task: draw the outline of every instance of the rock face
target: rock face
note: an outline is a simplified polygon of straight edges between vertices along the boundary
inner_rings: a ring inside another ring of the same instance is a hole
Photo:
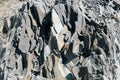
[[[10,19],[4,19],[4,24],[2,29],[0,45],[0,80],[120,80],[119,75],[120,77],[120,37],[120,0],[29,0],[28,2],[24,3],[18,11],[18,13],[11,16]]]

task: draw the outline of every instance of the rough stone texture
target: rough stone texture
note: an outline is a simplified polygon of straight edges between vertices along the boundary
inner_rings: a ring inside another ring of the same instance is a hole
[[[9,17],[7,18],[5,13],[0,11],[0,15],[4,16],[3,24],[0,24],[1,29],[0,30],[0,80],[120,80],[119,76],[120,76],[120,37],[120,0],[30,0],[24,2],[20,2],[20,5],[16,7],[17,13],[9,11]],[[15,8],[15,6],[7,5],[8,6]],[[16,4],[20,1],[16,0]],[[13,2],[12,1],[5,1],[7,2]],[[20,0],[21,1],[25,0]],[[7,12],[10,10],[6,11]]]

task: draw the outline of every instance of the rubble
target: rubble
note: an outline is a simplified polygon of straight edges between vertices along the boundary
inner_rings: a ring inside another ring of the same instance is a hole
[[[120,10],[120,4],[119,0],[29,0],[24,3],[18,11],[18,13],[11,16],[10,19],[4,19],[4,24],[2,30],[0,42],[0,80],[119,80],[120,72],[120,37],[119,39],[120,33],[120,16],[119,18]],[[1,42],[4,41],[5,43]]]

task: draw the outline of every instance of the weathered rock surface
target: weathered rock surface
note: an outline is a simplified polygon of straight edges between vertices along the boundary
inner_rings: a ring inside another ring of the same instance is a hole
[[[4,18],[4,24],[0,30],[1,34],[0,35],[0,80],[120,80],[119,75],[120,77],[120,37],[120,0],[29,0],[24,3],[20,8],[16,14],[12,15],[9,19]]]

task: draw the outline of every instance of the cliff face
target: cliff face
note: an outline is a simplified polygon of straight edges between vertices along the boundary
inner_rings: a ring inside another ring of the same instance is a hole
[[[16,8],[17,12],[15,12],[7,18],[5,16],[3,19],[3,25],[1,25],[1,33],[0,50],[1,48],[0,57],[0,80],[119,80],[120,72],[120,37],[120,0],[30,0],[27,2],[20,2],[21,4]],[[13,12],[7,12],[11,14]],[[19,2],[19,1],[15,3],[17,4]]]

